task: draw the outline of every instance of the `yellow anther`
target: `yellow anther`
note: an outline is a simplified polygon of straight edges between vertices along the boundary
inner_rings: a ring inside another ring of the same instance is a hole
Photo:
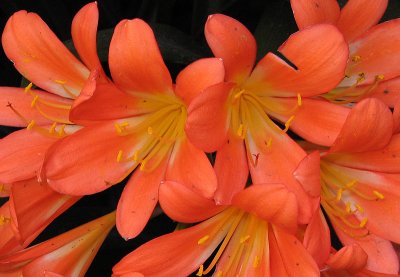
[[[341,187],[337,192],[336,197],[336,201],[340,201],[342,197],[343,190]]]
[[[368,219],[369,218],[366,218],[362,219],[359,225],[359,227],[363,228],[367,223]]]
[[[375,78],[376,81],[381,81],[385,79],[383,78],[385,78],[383,74],[378,74],[380,75],[376,75]]]
[[[362,208],[363,207],[358,204],[355,204],[356,209],[361,213],[365,212],[364,211],[364,209]]]
[[[237,135],[243,139],[244,138],[246,133],[246,129],[244,125],[242,124],[240,124],[238,129],[237,131]]]
[[[59,133],[58,131],[59,136],[64,136],[65,134],[65,130],[64,130],[66,126],[65,124],[64,124],[60,126]]]
[[[373,193],[377,198],[382,200],[383,198],[384,200],[384,195],[381,193],[375,190],[374,189]]]
[[[204,266],[202,265],[200,265],[198,272],[197,271],[196,276],[203,276]]]
[[[198,245],[200,245],[204,243],[209,239],[209,235],[206,235],[204,236],[198,240]]]
[[[37,95],[35,95],[31,103],[31,106],[32,108],[35,107],[36,104],[38,99],[39,99],[39,96]]]
[[[63,85],[67,83],[67,81],[63,80],[54,80],[55,83]]]
[[[147,161],[145,160],[143,160],[140,165],[139,169],[141,170],[139,171],[144,171],[146,164]]]
[[[347,213],[351,213],[351,204],[352,203],[348,202],[346,204],[346,211]]]
[[[238,99],[245,91],[246,90],[240,90],[239,92],[234,95],[234,99]]]
[[[260,263],[260,259],[259,256],[255,256],[253,263],[253,268],[257,268],[258,267]]]
[[[271,147],[272,143],[272,138],[269,138],[267,142],[266,143],[267,148]]]
[[[138,160],[139,151],[138,150],[134,152],[133,159],[136,163]]]
[[[302,98],[300,93],[298,93],[297,96],[297,105],[300,107],[302,104]]]
[[[126,128],[125,127],[129,126],[129,123],[127,122],[123,122],[118,125],[122,128]]]
[[[24,88],[24,92],[27,93],[30,91],[33,85],[32,81],[31,83],[30,83]]]
[[[49,131],[50,134],[54,134],[55,133],[56,125],[57,127],[57,122],[54,122],[50,128]]]
[[[148,127],[147,132],[150,136],[151,135],[153,134],[153,128],[152,127]]]
[[[36,122],[34,120],[30,120],[32,121],[28,124],[27,129],[29,130],[33,129],[34,125],[35,127]]]
[[[354,55],[351,59],[353,62],[357,62],[361,60],[361,56],[359,55]]]
[[[222,277],[222,273],[223,274],[221,270],[219,270],[216,275],[216,277]]]
[[[344,186],[347,188],[352,188],[357,182],[357,180],[353,180],[351,181]]]
[[[117,162],[121,162],[123,154],[123,151],[121,150],[120,149],[117,155],[117,159],[116,157],[117,161]]]
[[[117,133],[120,134],[121,134],[123,130],[122,129],[118,123],[115,123],[114,126],[116,130]]]
[[[285,130],[284,128],[283,132],[287,132],[289,130],[290,126],[290,125],[294,119],[295,117],[293,114],[287,121],[285,124]]]
[[[357,82],[356,83],[358,84],[363,81],[365,80],[365,73],[363,72],[361,72],[357,75],[360,77],[357,78]]]
[[[5,217],[2,215],[0,215],[0,226],[10,222],[10,218]]]
[[[241,244],[244,243],[249,240],[250,236],[251,235],[246,235],[245,237],[241,237],[240,242]]]

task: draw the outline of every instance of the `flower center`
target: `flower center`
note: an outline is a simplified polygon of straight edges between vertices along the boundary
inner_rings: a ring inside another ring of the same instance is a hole
[[[130,153],[124,153],[121,149],[117,154],[116,162],[131,161],[135,161],[135,167],[140,163],[140,170],[152,171],[160,164],[167,154],[171,152],[176,141],[184,137],[185,135],[184,129],[187,116],[187,112],[185,104],[177,97],[170,95],[150,95],[143,98],[142,102],[150,112],[140,116],[125,119],[119,121],[114,124],[116,133],[121,136],[133,135],[137,142]]]
[[[364,237],[370,233],[366,227],[369,218],[365,216],[364,209],[354,198],[360,198],[369,201],[380,201],[384,199],[384,195],[379,191],[371,189],[366,186],[361,186],[358,180],[352,178],[344,172],[343,168],[326,161],[321,160],[321,181],[322,185],[321,196],[321,204],[334,225],[350,236],[355,237]]]

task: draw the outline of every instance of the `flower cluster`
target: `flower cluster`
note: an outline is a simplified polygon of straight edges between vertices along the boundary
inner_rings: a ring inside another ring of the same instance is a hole
[[[290,0],[298,29],[274,53],[270,52],[256,62],[256,42],[251,32],[237,20],[222,14],[209,15],[204,28],[205,38],[214,56],[196,60],[181,71],[174,82],[160,52],[151,27],[141,19],[123,20],[115,28],[109,47],[108,69],[104,68],[97,55],[96,38],[99,13],[95,2],[86,5],[77,13],[72,23],[72,39],[80,59],[74,56],[35,13],[20,11],[10,17],[2,34],[3,49],[18,71],[31,83],[24,88],[0,87],[0,124],[22,128],[0,140],[0,196],[9,198],[0,208],[0,276],[83,276],[108,233],[115,225],[120,235],[127,240],[137,237],[143,230],[158,203],[166,215],[179,223],[177,230],[147,242],[126,256],[113,267],[113,276],[186,276],[191,274],[221,276],[398,276],[399,259],[395,245],[400,243],[400,135],[400,20],[378,23],[388,4],[387,0],[351,0],[341,9],[335,0]],[[127,181],[114,212],[39,244],[29,246],[50,223],[85,195],[99,193],[125,180]],[[334,232],[339,239],[341,248],[330,242]]]

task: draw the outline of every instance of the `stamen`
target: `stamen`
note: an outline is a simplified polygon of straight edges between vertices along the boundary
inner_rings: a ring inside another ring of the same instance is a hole
[[[290,126],[290,125],[294,119],[295,117],[293,114],[287,121],[285,124],[285,130],[284,128],[283,132],[287,132],[289,130]]]
[[[123,151],[121,150],[120,149],[117,155],[117,159],[116,157],[117,161],[117,162],[121,162],[123,154]]]
[[[258,267],[260,263],[260,259],[259,256],[255,256],[253,263],[253,268],[257,268]]]
[[[375,77],[375,81],[379,82],[380,81],[384,80],[384,75],[382,74],[377,75]]]
[[[363,207],[358,204],[355,204],[356,209],[361,213],[365,212],[364,211],[364,209],[362,208]]]
[[[29,130],[33,129],[33,128],[35,125],[36,124],[34,120],[30,120],[32,121],[28,124],[27,129]]]
[[[134,152],[133,159],[136,163],[139,159],[138,160],[139,150],[137,150]]]
[[[344,186],[348,189],[349,189],[353,187],[357,182],[357,180],[353,180],[351,181]]]
[[[381,200],[384,199],[384,195],[381,193],[375,190],[374,189],[373,193],[377,198]]]
[[[249,240],[250,236],[251,235],[246,235],[246,236],[241,238],[240,241],[241,245],[242,244]]]
[[[0,226],[10,222],[11,220],[11,219],[6,217],[2,215],[0,215]]]
[[[239,137],[243,137],[243,132],[244,134],[243,130],[244,128],[243,124],[240,124],[238,130],[237,129],[237,134]]]
[[[153,134],[153,128],[152,127],[148,127],[147,132],[150,136],[151,135]]]
[[[351,209],[351,204],[352,203],[348,202],[346,204],[346,212],[350,214],[352,212]]]
[[[340,189],[338,189],[336,196],[336,201],[340,201],[342,196],[343,190],[341,187]]]
[[[24,89],[25,94],[26,93],[30,92],[31,88],[32,88],[33,84],[31,81]]]
[[[237,99],[246,91],[242,89],[243,90],[241,90],[237,93],[234,95],[234,99]]]
[[[202,265],[200,265],[199,269],[196,275],[197,276],[203,276],[203,274],[204,266]]]
[[[123,131],[119,124],[117,123],[115,123],[114,126],[116,130],[117,133],[120,134],[123,132]]]
[[[50,127],[49,132],[50,134],[54,134],[55,133],[56,125],[57,127],[57,122],[53,122],[52,126]]]
[[[365,219],[362,219],[359,225],[362,229],[367,223],[368,219],[369,218],[363,218]]]
[[[145,169],[145,165],[146,167],[147,160],[143,160],[140,165],[139,169],[141,170],[139,171],[144,171]]]
[[[64,85],[68,82],[65,80],[54,80],[54,82],[61,85]]]
[[[198,241],[198,245],[200,245],[204,243],[209,239],[209,235],[205,235],[205,236],[199,239]]]
[[[64,136],[65,135],[65,131],[64,130],[66,126],[65,124],[64,124],[60,126],[59,133],[58,131],[59,136]]]
[[[356,84],[358,84],[365,80],[365,73],[364,72],[360,72],[358,75],[359,77],[357,79]]]
[[[300,107],[302,104],[302,98],[300,93],[298,93],[297,96],[297,105]]]
[[[355,55],[350,59],[354,62],[359,62],[361,60],[361,56],[359,55]]]
[[[37,95],[35,95],[31,103],[31,108],[35,107],[36,103],[39,98],[39,96]]]

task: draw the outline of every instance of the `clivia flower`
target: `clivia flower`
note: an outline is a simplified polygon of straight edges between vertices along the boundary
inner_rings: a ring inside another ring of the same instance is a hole
[[[306,223],[313,213],[315,204],[308,203],[307,197],[298,183],[293,177],[293,173],[306,154],[286,133],[289,128],[314,142],[329,145],[336,137],[348,113],[348,109],[311,98],[335,87],[344,75],[344,69],[348,54],[347,46],[340,32],[331,25],[320,25],[295,33],[279,48],[279,52],[290,60],[291,64],[272,53],[268,53],[253,69],[256,53],[256,43],[251,33],[239,22],[225,15],[217,14],[209,17],[205,27],[206,38],[215,56],[223,59],[226,73],[224,82],[211,87],[194,99],[189,107],[189,113],[186,129],[188,136],[195,145],[207,152],[217,151],[215,165],[218,181],[218,187],[214,199],[221,204],[229,203],[233,195],[245,187],[249,170],[254,183],[283,183],[295,191],[303,199],[299,217],[300,222]],[[272,119],[283,122],[286,126],[281,129]]]
[[[378,0],[374,1],[364,0],[349,0],[341,10],[336,0],[320,0],[316,1],[306,0],[291,0],[292,9],[298,26],[300,30],[317,24],[326,23],[334,24],[342,33],[349,45],[349,57],[346,70],[346,76],[336,88],[322,96],[326,99],[338,104],[345,104],[359,101],[367,97],[377,97],[393,108],[399,98],[398,91],[400,87],[400,67],[398,61],[400,57],[400,36],[396,35],[400,32],[400,19],[394,19],[376,25],[385,11],[389,0]]]
[[[221,60],[215,58],[198,60],[181,71],[177,78],[176,85],[173,85],[169,71],[164,63],[152,30],[145,22],[139,19],[121,21],[115,29],[110,45],[109,64],[115,87],[98,82],[96,72],[93,72],[77,104],[71,111],[71,119],[76,122],[96,122],[53,144],[47,153],[41,174],[44,181],[58,192],[74,195],[84,195],[100,192],[121,181],[137,168],[126,185],[120,199],[117,210],[117,228],[121,235],[128,239],[138,235],[146,224],[158,200],[159,184],[165,180],[180,182],[208,198],[212,197],[217,185],[214,171],[204,152],[195,148],[187,138],[184,130],[187,114],[187,107],[191,100],[207,87],[223,81],[224,69]]]
[[[197,276],[202,276],[213,271],[215,276],[319,276],[319,270],[315,262],[295,235],[297,228],[297,201],[295,195],[289,191],[281,184],[274,184],[252,185],[234,196],[231,205],[219,206],[212,201],[194,193],[177,182],[167,182],[160,186],[160,203],[165,212],[173,219],[181,222],[192,223],[202,221],[190,227],[154,239],[136,249],[121,260],[113,269],[113,276],[178,276],[186,276],[198,269]],[[210,261],[208,265],[204,264],[210,256]]]

